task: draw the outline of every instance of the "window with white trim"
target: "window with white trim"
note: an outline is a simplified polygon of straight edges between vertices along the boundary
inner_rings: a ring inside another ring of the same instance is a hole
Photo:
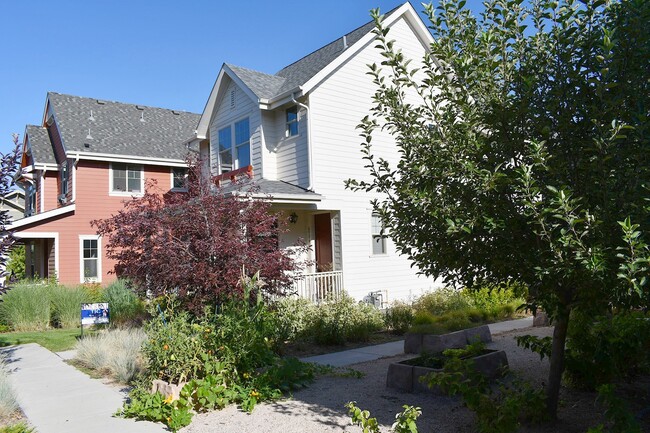
[[[85,283],[90,282],[101,282],[101,241],[98,235],[89,235],[87,236],[80,236],[80,258],[81,282]]]
[[[384,255],[387,253],[386,244],[385,228],[381,220],[381,216],[377,213],[373,211],[372,216],[371,226],[372,248],[372,255]]]
[[[112,163],[111,166],[111,191],[114,193],[133,193],[138,194],[143,192],[144,184],[143,168],[141,165],[137,165],[121,163]]]
[[[172,167],[172,189],[177,190],[186,190],[187,186],[186,182],[187,182],[188,169],[183,167]]]
[[[285,135],[286,137],[290,137],[298,135],[298,110],[296,105],[287,109],[285,113],[286,118]]]
[[[68,192],[68,164],[66,160],[61,166],[60,175],[60,180],[61,190],[60,194],[65,196]]]
[[[246,118],[218,130],[219,162],[220,173],[225,173],[237,169],[249,166],[251,162],[250,137],[250,129],[249,118]]]

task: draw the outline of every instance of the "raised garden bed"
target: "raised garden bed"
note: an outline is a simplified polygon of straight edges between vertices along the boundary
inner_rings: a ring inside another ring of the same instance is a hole
[[[387,376],[387,387],[397,389],[408,392],[425,392],[437,394],[442,394],[441,390],[436,387],[430,388],[425,384],[420,382],[420,378],[433,372],[442,372],[444,359],[441,355],[437,356],[422,356],[390,364]],[[483,375],[491,379],[500,376],[508,365],[507,356],[504,351],[484,350],[481,354],[472,358],[474,368]]]
[[[422,352],[437,353],[452,348],[461,348],[478,340],[484,343],[488,343],[492,341],[490,330],[487,324],[477,327],[440,335],[417,333],[406,333],[404,343],[404,352],[418,354]]]

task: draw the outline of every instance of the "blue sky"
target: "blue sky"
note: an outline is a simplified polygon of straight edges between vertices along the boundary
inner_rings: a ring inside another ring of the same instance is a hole
[[[0,30],[0,51],[2,62],[0,69],[0,151],[5,152],[11,147],[11,133],[16,132],[22,135],[26,124],[40,124],[43,113],[45,97],[48,91],[201,113],[223,62],[272,73],[370,20],[368,11],[376,6],[385,12],[404,2],[399,0],[258,1],[128,0],[81,1],[65,0],[0,1],[0,14],[3,18]],[[420,11],[419,3],[413,2]]]

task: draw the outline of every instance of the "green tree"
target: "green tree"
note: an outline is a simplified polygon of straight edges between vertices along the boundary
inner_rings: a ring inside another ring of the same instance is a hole
[[[7,276],[16,280],[21,280],[25,278],[25,245],[14,245],[10,251],[7,263],[7,270],[6,268]]]
[[[372,13],[383,61],[369,66],[376,88],[371,113],[361,122],[363,156],[371,176],[368,181],[349,180],[349,189],[382,192],[385,198],[374,202],[400,252],[411,258],[425,274],[469,286],[479,283],[512,280],[526,283],[530,289],[529,308],[543,308],[555,323],[547,397],[549,415],[556,416],[567,329],[572,310],[599,311],[609,308],[647,308],[650,298],[646,282],[649,253],[642,236],[650,229],[650,214],[647,203],[650,174],[649,120],[650,96],[650,2],[639,0],[608,2],[600,0],[558,1],[489,0],[478,18],[464,8],[465,0],[441,0],[438,6],[424,6],[435,41],[421,63],[416,65],[397,50],[377,10]],[[372,139],[382,130],[393,135],[401,155],[394,164],[373,154]]]

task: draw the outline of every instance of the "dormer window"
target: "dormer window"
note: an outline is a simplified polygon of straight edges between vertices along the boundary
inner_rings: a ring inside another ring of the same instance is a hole
[[[68,166],[67,161],[61,165],[60,174],[61,195],[63,196],[67,195],[68,191],[68,184],[69,180],[68,173]]]
[[[290,137],[298,135],[298,113],[297,106],[294,106],[286,109],[286,119],[285,136]]]
[[[218,131],[219,163],[220,173],[224,173],[249,166],[251,162],[250,137],[250,130],[249,119],[246,118],[232,124],[223,128]]]

